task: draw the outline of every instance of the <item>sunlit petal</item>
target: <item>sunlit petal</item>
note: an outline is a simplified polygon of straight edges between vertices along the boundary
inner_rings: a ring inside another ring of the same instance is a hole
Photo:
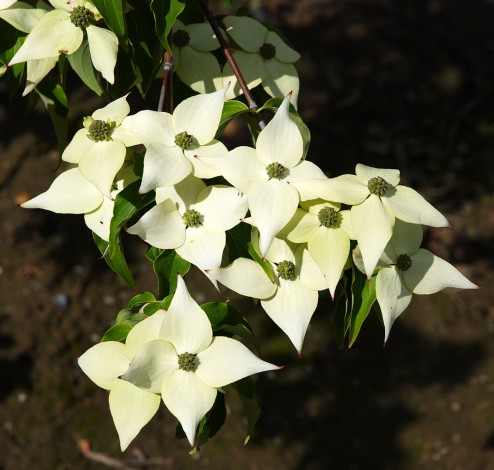
[[[369,180],[373,178],[378,176],[382,178],[388,183],[393,186],[397,186],[400,180],[400,174],[399,170],[393,169],[388,169],[376,168],[368,166],[361,164],[357,164],[355,172],[357,177],[362,184],[367,185]]]
[[[224,231],[217,232],[213,232],[201,227],[194,228],[189,226],[186,231],[186,237],[184,242],[180,247],[176,248],[177,253],[183,258],[196,266],[202,270],[207,270],[217,268],[220,266],[223,253],[226,243],[226,235]]]
[[[92,25],[89,25],[85,28],[87,33],[90,52],[92,62],[96,70],[100,71],[104,79],[113,85],[114,82],[114,69],[117,61],[118,43],[118,39],[112,31]]]
[[[151,144],[161,144],[171,147],[175,146],[175,133],[173,127],[173,123],[172,116],[167,113],[148,110],[144,110],[125,118],[125,127],[133,133],[147,147]]]
[[[290,63],[284,63],[275,59],[264,61],[265,72],[265,76],[262,82],[263,87],[270,96],[281,98],[290,94],[289,98],[291,103],[296,107],[299,93],[299,79],[297,71],[294,65]]]

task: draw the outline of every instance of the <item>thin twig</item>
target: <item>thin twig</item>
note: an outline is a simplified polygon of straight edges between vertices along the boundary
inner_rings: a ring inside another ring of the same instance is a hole
[[[238,66],[232,54],[215,18],[204,1],[205,0],[198,0],[199,4],[205,15],[216,36],[224,54],[234,73],[247,101],[248,105],[250,109],[256,111],[258,107]],[[258,114],[259,120],[259,125],[262,130],[265,126],[265,124]]]
[[[162,84],[158,107],[158,111],[163,111],[165,99],[168,95],[168,112],[172,113],[173,109],[173,103],[172,99],[171,86],[173,66],[173,56],[169,52],[165,51],[164,56],[164,71]]]

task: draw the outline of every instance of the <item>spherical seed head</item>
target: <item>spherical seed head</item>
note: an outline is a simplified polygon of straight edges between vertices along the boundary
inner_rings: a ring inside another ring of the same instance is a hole
[[[338,220],[338,212],[333,208],[328,206],[321,209],[318,214],[318,218],[322,226],[329,228],[337,226]]]
[[[399,270],[403,271],[407,271],[412,266],[413,262],[413,260],[406,254],[400,254],[397,259],[396,266]]]
[[[277,272],[279,277],[285,280],[295,280],[295,266],[293,262],[286,260],[284,260],[279,263],[277,267]]]
[[[269,178],[281,179],[285,176],[286,168],[278,162],[274,162],[266,166],[266,171]]]
[[[265,43],[260,47],[259,51],[262,56],[265,60],[269,60],[273,59],[276,55],[276,48],[273,44],[269,43]]]
[[[70,14],[70,20],[75,26],[80,27],[85,27],[93,19],[93,15],[91,11],[83,6],[75,6]]]
[[[196,370],[198,365],[196,360],[196,356],[197,355],[186,352],[178,356],[178,361],[179,369],[189,372],[192,372]]]
[[[388,188],[388,183],[382,177],[378,176],[377,177],[371,178],[368,182],[368,188],[371,194],[374,194],[378,196],[384,196]]]
[[[94,120],[89,127],[89,133],[88,137],[92,140],[97,142],[102,141],[108,141],[112,140],[111,135],[113,131],[116,126],[116,123],[111,121]]]
[[[178,47],[182,47],[187,46],[190,42],[190,36],[188,32],[184,30],[177,30],[172,34],[172,38],[171,39],[173,44],[174,44]]]
[[[183,214],[182,219],[184,223],[186,226],[195,228],[203,225],[203,215],[197,211],[193,209],[187,211]]]
[[[181,148],[185,150],[189,148],[192,145],[193,141],[193,137],[189,135],[186,131],[183,131],[175,136],[175,144]]]

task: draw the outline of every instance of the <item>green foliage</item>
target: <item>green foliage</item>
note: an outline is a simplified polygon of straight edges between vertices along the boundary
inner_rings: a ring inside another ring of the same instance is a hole
[[[238,395],[244,408],[247,419],[247,430],[244,444],[248,444],[254,428],[260,416],[261,410],[257,401],[254,397],[254,384],[251,376],[242,379],[230,385],[228,388],[233,388]]]
[[[85,39],[77,51],[76,50],[73,54],[66,56],[72,68],[83,82],[87,86],[99,96],[103,95],[103,92],[96,74],[97,74],[92,64],[88,41]]]
[[[126,27],[124,9],[123,0],[91,0],[91,1],[102,15],[110,29],[119,37],[125,37],[126,33]]]
[[[225,102],[222,113],[218,130],[216,134],[216,139],[220,136],[229,123],[235,118],[245,113],[251,112],[247,105],[240,101],[234,100],[230,100]]]
[[[185,8],[185,0],[152,0],[150,6],[155,19],[155,30],[164,48],[171,54],[171,47],[168,41],[168,36],[176,19]]]

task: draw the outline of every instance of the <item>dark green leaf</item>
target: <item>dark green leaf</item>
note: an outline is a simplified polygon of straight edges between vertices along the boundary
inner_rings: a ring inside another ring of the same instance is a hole
[[[241,114],[251,112],[246,104],[239,101],[233,100],[225,101],[218,129],[216,133],[216,137],[219,138],[226,127],[233,119],[241,115]]]
[[[346,276],[343,276],[342,282],[343,284],[343,289],[336,301],[335,312],[333,318],[333,325],[336,341],[339,348],[342,349],[345,344],[345,340],[348,329],[348,319],[351,315],[352,303],[351,283]]]
[[[354,301],[354,307],[352,312],[352,316],[349,334],[349,348],[353,345],[360,331],[362,325],[369,313],[376,299],[376,275],[368,281],[366,281],[358,297],[360,304],[357,311],[357,300]],[[353,298],[357,298],[355,294]],[[365,275],[361,275],[365,278]]]
[[[128,305],[128,309],[132,309],[137,307],[138,309],[142,307],[143,305],[151,302],[155,302],[156,300],[154,296],[151,292],[146,292],[139,294],[135,296],[130,300]]]
[[[237,392],[245,411],[247,419],[247,430],[246,437],[243,444],[248,444],[254,428],[259,418],[261,410],[257,402],[254,398],[254,386],[252,377],[246,377],[232,384],[231,387]]]
[[[151,246],[145,254],[148,259],[153,263],[153,269],[158,279],[158,297],[162,299],[165,295],[174,293],[177,286],[177,274],[184,276],[190,268],[190,263],[181,258],[174,250],[162,250]]]
[[[195,440],[195,446],[189,454],[192,454],[199,450],[204,444],[220,430],[224,423],[227,415],[225,403],[225,398],[224,393],[218,392],[212,408],[199,423]]]
[[[78,50],[72,54],[67,56],[67,58],[72,68],[85,84],[98,95],[101,96],[103,92],[101,88],[94,68],[92,64],[89,48],[88,40],[84,40]]]
[[[240,257],[248,258],[249,254],[248,249],[248,244],[250,240],[251,236],[251,226],[245,223],[241,223],[226,232],[226,242],[228,250],[228,255],[229,263],[231,263],[235,260]]]
[[[150,6],[155,19],[155,30],[163,46],[170,54],[172,53],[170,45],[168,41],[168,36],[178,16],[185,9],[185,0],[152,0]]]
[[[18,31],[10,25],[3,21],[1,25],[0,44],[0,68],[5,67],[20,48],[24,42],[26,35]],[[22,75],[25,69],[26,63],[19,63],[5,69],[6,77],[9,83],[10,93],[10,99],[16,93],[21,84]]]
[[[132,328],[129,324],[124,323],[120,323],[115,325],[108,329],[101,340],[101,342],[110,341],[114,341],[123,342]]]
[[[114,251],[110,256],[109,249],[109,244],[94,233],[93,234],[93,238],[96,244],[110,268],[116,273],[133,289],[135,282],[128,268],[121,244],[119,235],[114,243]]]
[[[123,0],[91,0],[103,17],[109,27],[117,36],[124,37],[126,33],[126,27],[124,9]]]
[[[248,246],[248,251],[251,256],[262,268],[270,280],[274,283],[278,283],[278,278],[270,263],[266,260],[261,258],[260,254],[256,250],[250,241],[247,246]]]

